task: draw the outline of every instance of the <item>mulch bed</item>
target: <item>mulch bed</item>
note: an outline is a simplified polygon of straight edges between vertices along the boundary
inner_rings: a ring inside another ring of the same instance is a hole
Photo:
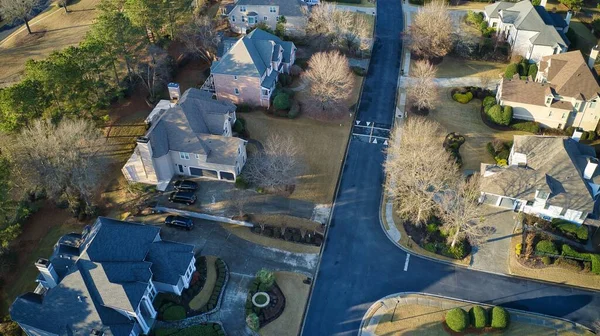
[[[284,294],[275,282],[273,288],[267,292],[270,298],[270,302],[267,307],[261,308],[259,316],[259,322],[261,328],[273,321],[277,319],[283,312],[285,307],[286,301]]]
[[[549,266],[544,265],[540,258],[536,256],[531,256],[528,260],[523,257],[518,257],[517,255],[516,259],[518,263],[525,267],[535,269],[542,269],[547,267]]]
[[[440,253],[440,246],[446,244],[446,238],[441,235],[440,231],[431,234],[426,232],[426,225],[417,226],[407,221],[404,221],[403,226],[407,234],[411,238],[408,238],[424,249],[427,250],[425,247],[426,243],[434,243],[438,244],[438,250],[435,252],[430,251],[430,252],[450,258],[456,259],[454,257]],[[463,259],[470,255],[472,248],[470,244],[466,240],[464,243],[466,248],[464,253]]]
[[[260,226],[256,226],[250,229],[252,233],[260,235],[283,240],[295,243],[307,245],[321,246],[324,237],[322,233],[316,232],[307,232],[303,239],[300,229],[294,228],[286,228],[284,234],[281,234],[281,229],[278,227],[267,225],[265,225],[264,232]]]

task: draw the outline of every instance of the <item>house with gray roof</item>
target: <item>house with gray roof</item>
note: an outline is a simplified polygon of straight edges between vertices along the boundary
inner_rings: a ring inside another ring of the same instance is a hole
[[[595,225],[598,213],[597,208],[597,201],[600,190],[600,172],[597,168],[599,162],[593,147],[578,142],[579,131],[572,138],[560,136],[514,136],[514,142],[510,152],[507,166],[481,164],[481,203],[535,215],[548,220],[558,218],[578,224],[586,224]]]
[[[250,33],[239,39],[227,38],[222,41],[217,59],[211,66],[211,73],[202,88],[216,95],[217,100],[223,100],[232,102],[236,104],[247,104],[257,106],[263,106],[268,108],[280,73],[289,73],[296,57],[296,48],[293,42],[285,41],[274,35],[259,29],[255,29]]]
[[[229,21],[231,30],[237,33],[244,34],[251,28],[259,23],[263,23],[273,30],[275,30],[277,23],[282,17],[285,18],[285,32],[289,35],[304,35],[307,22],[308,22],[308,5],[315,5],[319,3],[319,0],[239,0],[234,3],[222,7],[221,12]]]
[[[132,336],[149,333],[157,314],[152,304],[157,292],[166,292],[180,295],[183,289],[188,287],[195,268],[195,259],[192,245],[161,240],[159,227],[99,217],[91,227],[86,227],[82,234],[73,233],[63,236],[57,243],[49,259],[39,258],[35,264],[40,273],[37,288],[32,292],[19,296],[10,307],[11,319],[19,324],[28,335],[84,336],[93,335],[116,336]]]
[[[543,127],[563,129],[571,126],[588,131],[596,131],[600,118],[600,108],[599,103],[600,87],[591,69],[599,52],[598,48],[593,48],[590,57],[586,60],[580,51],[574,51],[542,57],[538,64],[538,71],[536,77],[525,80],[519,79],[517,74],[513,79],[502,79],[498,88],[496,97],[499,104],[512,106],[514,118],[539,122]]]
[[[548,13],[543,5],[535,6],[528,0],[517,2],[496,2],[485,7],[484,17],[489,26],[496,29],[497,33],[507,40],[511,47],[514,54],[520,55],[532,62],[538,62],[545,56],[566,52],[570,43],[565,34],[568,30],[572,13],[568,12],[566,18],[554,13]]]
[[[246,162],[246,141],[232,136],[232,126],[236,120],[235,105],[227,101],[214,100],[211,93],[190,87],[175,103],[161,102],[149,117],[149,129],[143,137],[138,138],[134,152],[124,166],[122,172],[128,181],[157,185],[157,189],[164,190],[174,175],[205,177],[229,181],[234,181],[241,172]]]

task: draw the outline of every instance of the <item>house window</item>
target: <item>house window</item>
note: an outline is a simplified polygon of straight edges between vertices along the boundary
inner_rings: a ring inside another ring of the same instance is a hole
[[[497,22],[493,22],[492,24],[492,28],[498,27],[497,26]]]
[[[200,159],[200,155],[199,154],[195,154],[195,159],[199,160]]]
[[[246,12],[246,7],[244,6],[240,6],[240,12]]]
[[[546,102],[546,104],[550,104],[552,101],[552,97],[547,97]]]
[[[234,80],[237,80],[238,78],[238,76],[236,75],[234,75]]]
[[[566,113],[563,113],[561,119],[564,119],[566,115]]]
[[[234,88],[234,93],[235,95],[239,95],[239,93],[240,93],[238,88]]]
[[[266,16],[264,16],[263,19],[264,21],[268,21],[268,17]]]
[[[251,24],[255,24],[255,17],[249,16],[248,19],[248,23]]]
[[[232,23],[233,22],[235,22],[236,21],[235,16],[231,16]]]
[[[242,16],[241,20],[243,21],[241,22],[246,22],[246,17],[244,16]]]
[[[189,153],[182,152],[178,153],[180,154],[180,158],[184,160],[189,160],[190,158],[190,157]]]
[[[238,146],[238,154],[241,154],[241,150]]]
[[[272,13],[276,13],[276,7],[274,6],[270,6],[269,11]]]
[[[577,102],[576,102],[574,106],[574,109],[577,110],[579,109],[579,104],[581,103]]]

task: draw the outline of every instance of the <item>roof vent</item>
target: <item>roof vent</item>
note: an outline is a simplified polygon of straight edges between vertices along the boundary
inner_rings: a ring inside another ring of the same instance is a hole
[[[141,136],[136,139],[137,144],[138,143],[147,143],[149,142],[149,138],[144,136]]]

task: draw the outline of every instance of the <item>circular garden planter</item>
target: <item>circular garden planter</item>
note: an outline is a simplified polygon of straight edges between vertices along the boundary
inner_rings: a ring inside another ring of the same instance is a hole
[[[268,306],[270,302],[270,298],[268,294],[265,292],[256,292],[252,297],[252,303],[257,307],[262,308]]]

